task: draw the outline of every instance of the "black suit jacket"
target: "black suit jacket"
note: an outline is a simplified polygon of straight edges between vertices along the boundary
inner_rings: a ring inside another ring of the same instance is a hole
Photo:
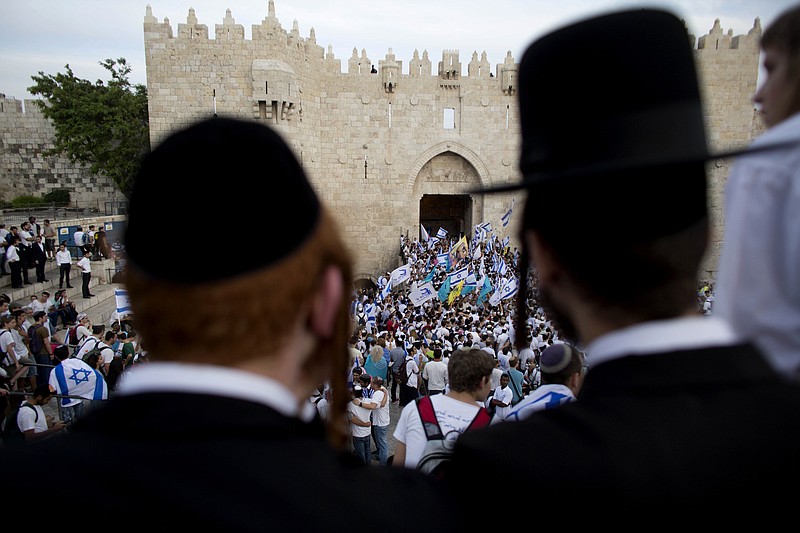
[[[40,264],[44,264],[47,259],[47,255],[43,247],[43,243],[41,246],[39,243],[33,243],[30,248],[31,260]]]
[[[464,434],[456,443],[452,466],[452,486],[463,502],[464,486],[472,471],[513,472],[516,480],[536,494],[534,500],[550,517],[565,514],[596,526],[606,521],[619,526],[649,510],[650,525],[676,519],[687,525],[685,511],[698,512],[700,519],[716,524],[752,517],[771,518],[796,510],[800,469],[800,387],[781,381],[752,345],[738,345],[641,356],[630,356],[604,362],[589,370],[577,402],[537,413],[522,421],[504,423]],[[577,509],[595,509],[603,514],[577,513]]]
[[[408,531],[409,523],[430,523],[438,531],[457,528],[442,506],[448,501],[434,481],[408,470],[381,466],[356,466],[350,454],[337,455],[326,443],[321,422],[304,423],[258,403],[209,395],[163,393],[116,397],[84,417],[67,435],[51,438],[39,444],[30,443],[0,452],[0,471],[14,482],[16,498],[14,516],[29,523],[29,511],[37,511],[36,524],[69,524],[71,511],[53,502],[70,500],[83,511],[82,526],[104,530],[113,524],[134,530],[209,531],[347,531],[371,529],[380,524],[380,531]],[[395,505],[413,499],[414,517],[410,522],[396,520]]]

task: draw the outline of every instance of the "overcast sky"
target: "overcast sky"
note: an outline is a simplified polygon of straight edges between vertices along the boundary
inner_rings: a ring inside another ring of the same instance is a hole
[[[343,71],[354,48],[364,49],[375,64],[392,48],[397,59],[403,61],[403,75],[415,49],[427,51],[435,69],[444,49],[459,49],[463,72],[473,53],[486,51],[491,67],[502,62],[509,50],[518,63],[526,46],[537,37],[564,24],[591,15],[630,6],[666,7],[685,20],[689,31],[698,37],[707,33],[718,18],[724,31],[733,30],[734,35],[747,33],[758,16],[764,28],[781,12],[799,0],[668,0],[644,2],[640,0],[402,0],[393,2],[344,0],[275,0],[276,16],[285,30],[290,30],[297,19],[301,37],[308,38],[311,27],[315,29],[317,43],[325,48],[332,44],[335,57],[342,59]],[[260,23],[268,14],[268,0],[11,0],[0,11],[0,93],[20,99],[33,97],[26,91],[36,73],[57,74],[68,63],[77,77],[91,80],[108,79],[107,72],[97,64],[106,58],[126,58],[133,69],[130,80],[135,83],[146,83],[142,24],[148,3],[159,22],[168,17],[175,34],[179,23],[185,23],[189,8],[194,8],[199,22],[208,26],[209,36],[213,39],[215,24],[221,24],[228,8],[237,24],[243,24],[247,40],[252,36],[252,25]]]

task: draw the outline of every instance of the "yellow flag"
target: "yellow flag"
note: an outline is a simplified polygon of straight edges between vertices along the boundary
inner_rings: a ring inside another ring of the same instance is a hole
[[[454,301],[456,297],[460,295],[462,289],[465,283],[465,280],[461,280],[457,285],[454,290],[452,290],[448,296],[447,303],[450,304]]]

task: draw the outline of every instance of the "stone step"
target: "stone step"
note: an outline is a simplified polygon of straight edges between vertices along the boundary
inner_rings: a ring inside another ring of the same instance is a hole
[[[82,276],[79,268],[73,265],[70,274],[70,284],[72,288],[65,287],[68,299],[73,302],[78,312],[86,312],[94,324],[105,323],[107,326],[116,308],[115,289],[120,288],[121,284],[109,283],[109,277],[113,274],[116,263],[112,260],[92,261],[92,276],[89,286],[92,297],[83,299],[81,287]],[[0,293],[6,294],[12,302],[25,306],[30,304],[32,295],[37,297],[45,290],[53,296],[58,289],[59,277],[59,271],[54,262],[48,262],[45,272],[46,282],[35,282],[30,285],[25,285],[19,289],[10,289],[10,275],[2,276],[0,286]],[[63,329],[59,329],[56,335],[62,341]],[[28,279],[35,280],[35,274],[32,268]],[[58,327],[64,328],[59,321]]]

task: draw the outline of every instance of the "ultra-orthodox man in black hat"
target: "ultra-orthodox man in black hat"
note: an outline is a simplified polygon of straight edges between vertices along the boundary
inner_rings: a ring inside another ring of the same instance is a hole
[[[784,492],[800,477],[800,389],[782,382],[752,345],[735,341],[731,328],[721,320],[696,314],[695,286],[710,229],[707,204],[705,162],[714,155],[707,150],[702,108],[690,40],[683,22],[672,13],[649,8],[598,15],[563,27],[533,42],[522,57],[518,77],[522,135],[520,161],[521,183],[495,190],[525,189],[527,200],[520,226],[525,261],[536,275],[535,291],[520,291],[517,321],[524,323],[530,299],[537,298],[565,336],[585,350],[589,370],[575,402],[460,437],[456,442],[450,478],[452,488],[468,513],[471,478],[478,472],[509,475],[522,487],[541,520],[566,526],[601,525],[648,528],[692,515],[692,524],[727,523],[754,516],[767,521],[790,512],[795,491]]]
[[[20,496],[10,506],[8,515],[43,525],[80,525],[82,529],[121,524],[136,530],[259,531],[347,531],[362,524],[381,524],[381,531],[407,531],[408,523],[393,520],[387,503],[413,496],[415,517],[438,531],[456,530],[458,523],[440,511],[448,498],[427,478],[411,470],[360,467],[347,447],[346,390],[347,340],[353,331],[347,307],[352,288],[350,255],[327,208],[323,205],[287,143],[276,131],[252,121],[220,117],[200,121],[170,135],[144,159],[130,197],[125,241],[127,256],[126,281],[136,329],[149,361],[125,371],[112,398],[83,417],[66,435],[34,446],[0,451],[0,469]],[[308,399],[322,382],[331,388],[332,404],[327,428]],[[69,505],[50,509],[40,488],[44,485],[72,493]],[[234,232],[248,248],[237,247]]]

